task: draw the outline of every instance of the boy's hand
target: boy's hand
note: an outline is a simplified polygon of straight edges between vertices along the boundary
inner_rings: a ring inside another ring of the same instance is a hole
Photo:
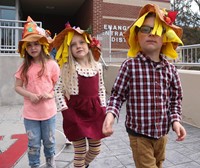
[[[114,122],[115,119],[112,113],[108,112],[105,118],[103,125],[102,131],[105,136],[109,136],[113,134],[113,127],[112,129]]]
[[[177,121],[175,121],[174,123],[173,121],[173,126],[172,126],[174,131],[176,132],[178,138],[175,140],[179,141],[183,141],[185,139],[186,135],[186,131],[184,127]]]

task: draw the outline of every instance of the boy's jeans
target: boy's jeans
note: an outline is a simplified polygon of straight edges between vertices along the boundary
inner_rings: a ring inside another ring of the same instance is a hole
[[[40,121],[34,120],[24,119],[24,123],[27,135],[28,135],[28,151],[29,165],[32,167],[36,167],[40,165],[40,154],[41,142],[43,142],[44,148],[44,154],[46,158],[49,157],[51,157],[55,155],[55,132],[56,120],[56,116],[53,116],[53,117],[47,120]]]

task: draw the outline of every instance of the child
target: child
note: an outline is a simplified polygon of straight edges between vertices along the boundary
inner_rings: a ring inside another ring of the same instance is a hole
[[[37,25],[29,16],[25,24],[22,39],[19,43],[19,51],[20,55],[24,60],[22,64],[18,70],[15,75],[16,79],[15,85],[15,89],[17,93],[24,97],[24,104],[23,113],[25,129],[28,136],[28,152],[29,164],[31,168],[39,167],[40,163],[40,156],[41,142],[44,146],[44,152],[46,159],[46,163],[47,167],[56,168],[54,157],[55,153],[55,134],[56,114],[57,110],[54,95],[54,87],[59,77],[60,69],[56,61],[52,60],[49,54],[48,50],[50,41],[48,39],[45,34],[45,30],[37,26]]]
[[[137,19],[124,34],[129,46],[128,56],[133,57],[125,60],[121,67],[117,78],[112,89],[112,92],[107,104],[107,114],[103,126],[103,133],[108,136],[114,132],[112,128],[114,121],[114,117],[118,118],[121,107],[125,100],[127,111],[125,125],[129,138],[135,164],[137,168],[162,168],[162,164],[165,158],[165,150],[170,124],[177,135],[177,140],[180,141],[184,140],[186,133],[185,129],[180,123],[182,111],[181,109],[182,93],[181,82],[176,69],[174,65],[168,62],[165,56],[172,58],[176,58],[177,56],[175,49],[178,43],[182,44],[180,38],[182,34],[182,29],[172,24],[175,18],[170,18],[170,14],[162,10],[161,11],[157,5],[148,4],[142,8]]]
[[[105,116],[105,92],[102,67],[100,63],[96,62],[99,58],[100,55],[99,44],[97,40],[91,38],[90,34],[79,28],[73,28],[68,24],[64,30],[57,35],[53,44],[57,51],[56,58],[61,68],[61,77],[55,88],[55,92],[58,110],[62,111],[63,119],[63,127],[66,137],[72,142],[74,149],[74,168],[83,168],[88,167],[90,162],[100,153],[101,139],[105,137],[102,132],[102,127]]]

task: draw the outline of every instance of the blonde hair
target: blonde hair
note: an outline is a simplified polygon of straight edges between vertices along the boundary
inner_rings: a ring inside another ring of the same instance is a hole
[[[62,66],[61,71],[61,75],[63,87],[64,93],[65,91],[65,96],[69,99],[70,97],[69,88],[72,88],[70,87],[75,86],[75,83],[78,78],[77,71],[76,73],[76,68],[75,63],[76,65],[76,59],[72,54],[71,50],[71,46],[69,46],[68,49],[69,53],[68,51],[68,62],[67,62]],[[87,55],[89,63],[93,66],[91,67],[96,67],[97,63],[94,59],[93,55],[90,48],[89,48],[88,52],[89,51]]]

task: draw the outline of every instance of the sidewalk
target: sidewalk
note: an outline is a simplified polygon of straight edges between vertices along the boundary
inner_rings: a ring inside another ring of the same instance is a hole
[[[125,111],[124,106],[120,116],[119,122],[115,123],[114,130],[114,134],[110,137],[106,138],[102,140],[102,150],[99,156],[90,164],[90,168],[135,168],[130,148],[127,134],[125,130],[124,122],[125,116]],[[187,138],[182,142],[175,142],[176,137],[175,133],[171,131],[169,133],[169,140],[167,145],[166,158],[163,167],[166,168],[200,168],[200,129],[184,123],[184,125],[187,131]],[[0,107],[0,168],[12,168],[10,167],[6,167],[2,165],[2,158],[4,159],[6,158],[1,156],[7,156],[8,151],[10,151],[9,159],[10,163],[16,154],[17,156],[19,152],[16,153],[15,149],[19,149],[19,146],[12,144],[16,144],[17,140],[10,137],[13,135],[21,135],[25,133],[23,123],[23,119],[19,116],[21,116],[21,110],[22,106],[6,106],[4,107]],[[56,162],[57,168],[73,168],[73,145],[65,146],[65,138],[62,132],[62,118],[61,113],[57,113],[57,125],[56,138],[57,142],[56,149]],[[25,150],[24,153],[17,161],[15,158],[14,168],[28,168],[28,162],[26,152]],[[41,167],[44,168],[44,156],[41,159],[42,164]],[[22,150],[23,144],[26,145],[25,143],[20,143],[20,144]],[[43,155],[43,151],[41,151],[42,157]]]

